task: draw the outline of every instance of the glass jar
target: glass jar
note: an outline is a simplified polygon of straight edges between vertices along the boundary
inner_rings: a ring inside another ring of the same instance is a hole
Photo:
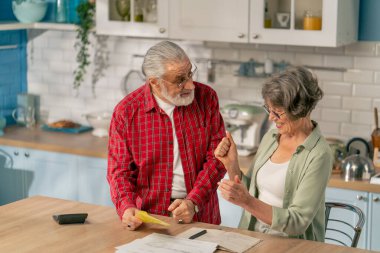
[[[322,18],[319,10],[318,12],[317,12],[309,10],[306,10],[304,15],[303,22],[303,29],[306,30],[321,30],[322,24]]]

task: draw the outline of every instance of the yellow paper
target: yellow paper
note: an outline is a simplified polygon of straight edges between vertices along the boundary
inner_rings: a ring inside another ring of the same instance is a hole
[[[142,221],[146,223],[150,223],[159,224],[165,226],[169,226],[171,225],[167,223],[151,216],[145,211],[138,211],[136,215],[136,217],[140,219]]]

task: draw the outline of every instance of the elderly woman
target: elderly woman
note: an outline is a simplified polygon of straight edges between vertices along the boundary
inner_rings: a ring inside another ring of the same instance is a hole
[[[258,149],[253,166],[247,176],[242,173],[239,167],[236,146],[229,133],[222,140],[213,154],[223,163],[229,175],[230,180],[224,180],[219,183],[219,190],[225,199],[245,209],[242,216],[239,227],[270,234],[307,239],[317,241],[324,241],[325,225],[325,190],[331,171],[333,159],[330,148],[321,133],[317,123],[311,120],[311,112],[323,95],[316,78],[310,71],[302,67],[296,67],[274,76],[263,85],[262,93],[265,103],[264,108],[269,115],[269,119],[275,123],[276,128],[269,131],[263,138]]]

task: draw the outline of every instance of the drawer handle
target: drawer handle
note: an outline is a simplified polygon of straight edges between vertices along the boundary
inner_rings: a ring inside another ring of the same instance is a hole
[[[24,156],[27,158],[31,156],[30,155],[27,151],[25,154],[24,152]]]
[[[166,31],[166,29],[164,28],[159,28],[159,32],[161,33],[165,33]]]
[[[259,37],[259,35],[257,34],[253,36],[253,39],[258,39]]]
[[[14,151],[14,155],[17,156],[19,155],[19,152],[18,151]]]
[[[379,197],[375,197],[373,200],[373,202],[379,202],[380,200],[380,198]]]
[[[243,33],[239,33],[238,36],[238,38],[244,38],[245,36],[245,34]]]
[[[361,200],[365,201],[367,199],[365,197],[361,195],[357,195],[357,200],[361,201]]]

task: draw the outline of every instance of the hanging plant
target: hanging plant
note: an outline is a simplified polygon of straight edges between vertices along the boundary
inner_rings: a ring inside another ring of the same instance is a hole
[[[74,70],[74,88],[78,89],[83,81],[85,76],[87,67],[91,64],[90,59],[89,49],[90,41],[89,36],[91,31],[94,27],[95,23],[94,19],[95,9],[95,1],[81,1],[76,10],[79,20],[78,24],[76,39],[75,47],[77,50],[77,54],[76,59],[78,66],[76,70]]]

